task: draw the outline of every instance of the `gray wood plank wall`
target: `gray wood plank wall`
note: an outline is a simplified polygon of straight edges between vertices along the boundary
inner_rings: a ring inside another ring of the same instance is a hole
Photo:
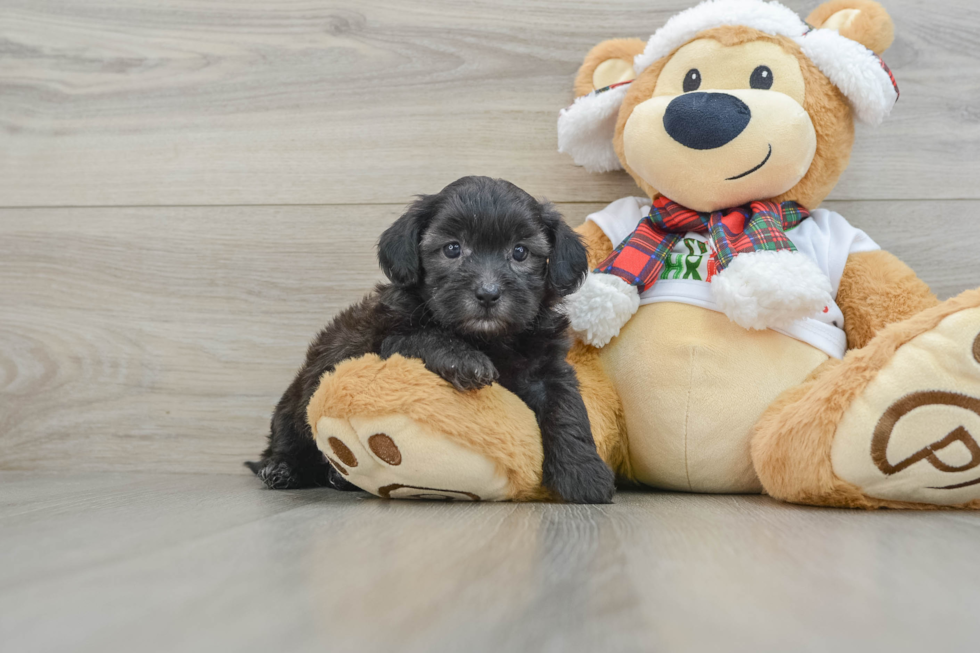
[[[0,470],[143,470],[239,473],[242,460],[259,452],[272,407],[301,360],[306,342],[335,311],[361,295],[378,279],[373,242],[414,193],[431,192],[464,173],[501,176],[556,202],[574,224],[603,203],[639,191],[624,174],[589,175],[555,152],[555,113],[570,100],[571,79],[583,54],[597,41],[614,36],[645,36],[693,0],[503,1],[137,0],[4,0],[0,7]],[[892,117],[877,130],[860,129],[852,164],[828,203],[914,267],[943,298],[980,283],[980,232],[974,226],[980,202],[980,4],[972,0],[885,0],[897,24],[897,41],[886,57],[903,90]],[[806,15],[816,1],[789,0],[784,3]]]

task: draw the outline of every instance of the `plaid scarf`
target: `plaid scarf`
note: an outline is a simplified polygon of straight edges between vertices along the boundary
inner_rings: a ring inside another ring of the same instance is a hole
[[[658,280],[672,250],[686,232],[707,233],[713,247],[712,261],[708,265],[713,274],[721,273],[739,253],[766,250],[797,250],[784,231],[793,228],[809,216],[809,212],[794,202],[755,201],[748,205],[710,213],[695,212],[661,196],[654,201],[648,216],[642,220],[632,234],[599,265],[596,271],[616,275],[637,288],[640,294]]]

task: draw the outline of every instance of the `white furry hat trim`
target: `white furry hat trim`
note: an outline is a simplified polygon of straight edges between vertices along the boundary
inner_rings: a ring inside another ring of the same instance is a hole
[[[644,51],[633,60],[637,76],[655,62],[692,40],[702,31],[725,26],[746,26],[770,35],[790,38],[800,46],[803,52],[849,100],[858,121],[877,126],[890,112],[899,97],[898,87],[889,69],[873,51],[831,29],[812,29],[794,12],[780,3],[761,0],[705,0],[699,4],[671,17],[649,40]],[[592,172],[602,172],[622,168],[612,147],[617,114],[629,83],[623,83],[579,98],[559,115],[559,151],[572,155],[576,162]]]
[[[613,137],[619,110],[631,82],[624,82],[594,92],[576,99],[573,105],[561,111],[558,123],[559,152],[571,155],[576,164],[584,167],[590,172],[598,173],[621,169],[621,164],[613,146]]]

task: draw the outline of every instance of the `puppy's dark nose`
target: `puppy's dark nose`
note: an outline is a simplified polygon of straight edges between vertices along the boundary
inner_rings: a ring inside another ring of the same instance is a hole
[[[499,286],[496,284],[481,284],[481,285],[476,292],[477,299],[486,307],[490,307],[498,301],[501,295]]]
[[[742,133],[751,120],[751,110],[741,99],[726,93],[693,92],[680,95],[669,103],[663,119],[664,126],[668,134],[677,142],[691,149],[700,150],[716,149],[729,143]]]

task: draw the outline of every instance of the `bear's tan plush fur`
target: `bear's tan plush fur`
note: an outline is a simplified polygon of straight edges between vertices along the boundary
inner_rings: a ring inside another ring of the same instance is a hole
[[[806,84],[804,107],[811,119],[817,135],[817,153],[805,177],[792,189],[774,199],[778,201],[793,200],[805,206],[815,208],[826,198],[849,163],[854,137],[854,124],[846,99],[802,53],[797,45],[785,37],[772,37],[747,27],[724,27],[704,31],[699,37],[713,40],[730,47],[756,41],[774,42],[797,58]],[[634,81],[620,111],[616,127],[614,146],[624,168],[651,199],[659,196],[659,192],[632,170],[625,160],[623,132],[627,121],[636,105],[651,97],[656,86],[662,69],[669,62],[669,57],[654,63]],[[589,79],[604,53],[611,53],[618,58],[629,54],[620,48],[632,46],[634,55],[642,52],[644,44],[625,43],[619,40],[602,42],[591,50],[576,80]],[[583,95],[595,90],[576,83],[576,91]]]

